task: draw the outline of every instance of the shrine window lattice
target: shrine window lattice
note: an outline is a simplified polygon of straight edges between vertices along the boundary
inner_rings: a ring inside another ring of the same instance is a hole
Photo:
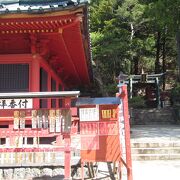
[[[29,65],[27,64],[0,64],[0,92],[19,92],[28,92],[29,90]]]

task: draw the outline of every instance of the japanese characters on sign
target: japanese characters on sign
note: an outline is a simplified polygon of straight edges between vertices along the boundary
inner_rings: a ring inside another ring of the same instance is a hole
[[[80,124],[81,144],[81,150],[98,150],[100,145],[99,146],[100,141],[100,137],[105,136],[117,136],[119,132],[118,131],[117,112],[118,111],[114,108],[116,107],[102,106],[98,106],[98,110],[95,108],[84,108],[80,109],[80,119],[81,123]]]
[[[36,131],[38,130],[32,131],[31,131],[28,129],[23,129],[23,131],[6,130],[4,130],[0,131],[0,136],[1,138],[14,137],[14,138],[17,137],[21,136],[26,137],[37,137],[35,136],[47,137],[49,136],[49,132],[48,129],[41,129],[41,131]]]
[[[81,108],[79,109],[80,119],[81,122],[94,121],[99,121],[100,119],[103,120],[116,120],[118,116],[117,109],[117,107],[113,106],[104,105],[102,106],[97,106],[94,108],[90,107],[86,108]]]
[[[37,127],[37,110],[32,110],[32,129],[36,129]]]
[[[55,121],[56,125],[55,130],[57,132],[61,132],[61,122],[62,116],[60,110],[56,110],[56,121],[55,119],[56,123]]]
[[[38,128],[42,128],[43,126],[43,113],[40,109],[38,112],[37,119],[37,124]]]
[[[80,108],[79,111],[80,117],[80,121],[99,121],[99,106],[94,107],[96,108]]]
[[[118,135],[118,126],[117,122],[100,122],[99,125],[99,135]]]
[[[19,122],[20,120],[19,124],[20,122],[20,129],[25,129],[25,111],[20,111],[20,117]]]
[[[31,113],[31,124],[32,129],[41,129],[41,130],[45,129],[49,129],[49,132],[52,133],[66,133],[71,132],[71,112],[69,109],[65,109],[59,110],[61,109],[58,109],[54,110],[32,110]],[[14,113],[14,130],[23,129],[25,129],[26,122],[26,111],[24,110],[15,110]],[[27,118],[29,121],[29,117],[27,117]],[[0,133],[1,135],[1,131]]]
[[[113,122],[112,121],[110,122],[101,122],[95,123],[97,122],[89,123],[90,122],[85,123],[81,123],[80,126],[81,131],[81,135],[100,135],[98,136],[105,135],[118,135],[118,125],[117,121]]]
[[[19,111],[14,111],[14,129],[17,129],[15,130],[19,129]]]
[[[50,115],[49,118],[49,129],[50,133],[55,132],[55,128],[56,118],[55,110],[50,110],[49,115]]]
[[[106,110],[102,110],[102,119],[113,118],[117,117],[116,116],[116,109],[108,109]]]
[[[32,109],[32,104],[33,106],[32,100],[33,99],[0,99],[0,109]]]
[[[112,122],[113,121],[109,122],[102,122],[84,123],[84,122],[80,124],[81,132],[81,150],[98,150],[99,148],[99,138],[103,136],[117,136],[118,134],[118,123],[117,121]]]
[[[118,117],[117,112],[117,107],[113,106],[111,106],[103,105],[102,107],[101,105],[100,113],[101,111],[100,116],[100,118],[103,120],[113,120],[117,119],[117,115]]]
[[[48,110],[44,110],[43,113],[43,123],[44,129],[48,129],[49,122],[48,115]]]
[[[81,133],[80,131],[81,135],[98,135],[99,131],[99,127],[98,123],[93,123],[95,122],[89,123],[90,122],[86,123],[81,123],[80,125]]]

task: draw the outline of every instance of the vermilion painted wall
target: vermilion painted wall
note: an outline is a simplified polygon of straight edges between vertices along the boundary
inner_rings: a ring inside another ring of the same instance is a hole
[[[40,68],[43,68],[48,74],[48,91],[51,91],[51,78],[53,78],[56,82],[56,90],[60,89],[59,88],[59,85],[62,86],[62,90],[63,90],[65,86],[64,85],[60,78],[42,57],[36,54],[32,55],[33,54],[10,54],[6,55],[0,55],[0,64],[28,64],[29,66],[29,92],[39,92],[40,90]],[[39,108],[39,101],[38,99],[34,99],[33,102],[33,108]],[[51,108],[51,104],[50,99],[48,103],[48,108]]]

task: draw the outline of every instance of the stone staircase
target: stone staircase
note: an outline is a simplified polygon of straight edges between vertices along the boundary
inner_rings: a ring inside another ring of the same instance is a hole
[[[131,147],[132,159],[136,161],[140,161],[161,160],[180,160],[180,125],[159,125],[149,126],[146,125],[142,126],[135,126],[131,128],[132,132],[131,137]]]
[[[173,141],[175,142],[169,141],[171,142],[159,142],[161,143],[155,142],[135,142],[131,144],[132,159],[138,161],[136,160],[141,161],[158,160],[180,160],[180,141]]]

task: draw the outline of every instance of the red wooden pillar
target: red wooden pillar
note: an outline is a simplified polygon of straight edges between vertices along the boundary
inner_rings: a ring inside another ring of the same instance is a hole
[[[56,108],[59,108],[59,98],[57,98],[56,101]],[[56,91],[59,91],[59,87],[57,79],[56,82]]]
[[[122,169],[123,165],[122,160],[121,158],[123,153],[123,149],[121,143],[122,143],[121,140],[121,136],[120,131],[121,125],[120,121],[122,120],[120,120],[121,116],[120,113],[121,109],[118,105],[117,110],[118,127],[119,138],[120,144],[119,148],[120,154],[120,159],[118,163],[118,173],[117,171],[119,178],[119,180],[122,180]],[[119,98],[120,96],[119,92],[118,94],[117,92],[116,97]]]
[[[58,146],[62,145],[62,135],[58,135],[56,138],[56,145]]]
[[[81,179],[84,180],[84,163],[85,162],[81,161]]]
[[[67,132],[64,136],[65,145],[64,160],[65,174],[64,172],[65,176],[64,180],[70,180],[71,178],[71,149],[70,151],[71,142],[70,131],[68,134]],[[64,101],[65,108],[70,108],[71,106],[71,99],[69,98],[65,98]]]
[[[51,92],[51,76],[49,72],[48,75],[48,91]],[[51,99],[48,99],[47,101],[47,105],[50,110],[51,107]]]
[[[65,148],[65,153],[64,151],[65,155],[64,153],[65,158],[64,156],[65,162],[64,161],[65,170],[65,176],[64,180],[70,180],[71,178],[71,158],[70,143],[71,145],[70,138],[70,134],[66,134],[65,136],[64,134]]]
[[[128,100],[127,85],[126,86],[125,84],[120,87],[121,88],[121,92],[123,104],[123,114],[124,118],[125,134],[125,138],[126,154],[126,158],[127,170],[128,180],[133,180],[132,173],[132,165],[131,152],[130,135],[130,130],[129,117],[128,104]]]
[[[31,72],[32,70],[31,77],[31,92],[39,92],[40,90],[40,64],[38,59],[39,58],[35,56],[37,55],[33,55],[32,65]],[[39,109],[39,99],[33,99],[33,108],[37,109],[38,107]]]

